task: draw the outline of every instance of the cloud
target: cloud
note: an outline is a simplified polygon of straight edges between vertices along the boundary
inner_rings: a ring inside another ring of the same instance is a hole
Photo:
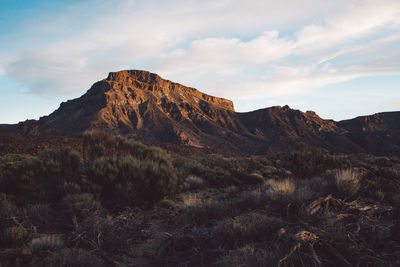
[[[278,31],[266,31],[259,36],[246,42],[242,42],[239,38],[209,38],[192,41],[188,50],[177,49],[167,54],[162,55],[158,60],[158,68],[162,73],[175,72],[180,72],[197,70],[201,69],[218,73],[224,75],[233,74],[241,69],[248,64],[261,64],[267,62],[276,61],[283,58],[289,54],[293,46],[293,42],[279,37]]]
[[[367,0],[335,1],[300,0],[264,1],[211,0],[197,1],[137,1],[87,1],[47,15],[31,23],[27,20],[18,34],[0,37],[0,75],[7,75],[33,94],[75,94],[86,89],[95,81],[105,77],[107,72],[130,68],[146,69],[160,73],[166,77],[198,88],[207,92],[235,99],[299,94],[307,90],[368,75],[400,74],[399,36],[395,33],[400,29],[400,1],[374,1]],[[10,51],[11,44],[17,44]]]
[[[190,78],[196,73],[205,81],[197,83],[204,88],[208,88],[209,92],[233,99],[268,97],[298,94],[311,89],[331,84],[345,82],[359,77],[390,74],[400,74],[400,52],[397,48],[399,44],[399,36],[395,32],[399,30],[400,2],[396,1],[386,1],[377,3],[373,1],[355,1],[344,8],[342,13],[329,16],[319,25],[311,25],[303,27],[296,33],[291,36],[280,37],[278,31],[267,31],[248,41],[241,41],[235,38],[211,38],[199,39],[192,42],[187,49],[179,49],[163,56],[158,70],[167,75],[175,73],[176,79],[185,79],[186,72],[191,72]],[[207,79],[211,72],[214,74],[211,79]]]
[[[38,94],[47,93],[51,90],[49,94],[60,94],[64,93],[72,88],[81,86],[82,80],[88,79],[92,78],[83,70],[88,59],[82,56],[78,57],[66,57],[52,51],[30,51],[21,54],[18,58],[9,60],[5,66],[5,71],[8,76],[12,77],[30,91]]]

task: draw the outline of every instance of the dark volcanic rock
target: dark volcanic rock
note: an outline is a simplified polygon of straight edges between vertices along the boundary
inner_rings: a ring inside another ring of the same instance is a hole
[[[313,146],[322,147],[336,152],[353,153],[368,153],[386,155],[400,154],[400,112],[384,113],[338,122],[323,119],[311,111],[303,112],[291,109],[287,106],[268,108],[245,113],[235,113],[232,101],[211,96],[189,87],[163,79],[156,74],[144,71],[131,70],[110,73],[107,78],[96,83],[81,97],[61,104],[57,110],[48,116],[43,117],[38,121],[28,121],[13,125],[0,125],[0,133],[19,133],[31,135],[64,135],[68,136],[79,135],[87,130],[96,129],[135,138],[147,142],[163,142],[197,147],[221,149],[227,151],[251,153],[263,153],[292,150],[297,142],[303,142]]]
[[[162,79],[158,75],[143,71],[122,71],[109,74],[108,78],[94,84],[82,97],[61,104],[60,108],[48,116],[40,119],[38,123],[41,134],[76,135],[90,129],[98,129],[117,134],[135,137],[144,141],[157,142],[169,142],[203,147],[207,142],[207,138],[217,139],[221,132],[226,126],[227,121],[221,122],[219,118],[231,118],[234,113],[233,103],[228,100],[207,95],[194,89]],[[212,136],[207,134],[215,134],[216,137]]]
[[[354,119],[341,121],[337,123],[338,126],[346,130],[346,137],[358,146],[362,147],[365,152],[372,152],[379,155],[395,155],[400,156],[400,112],[385,112],[367,116],[358,117]]]

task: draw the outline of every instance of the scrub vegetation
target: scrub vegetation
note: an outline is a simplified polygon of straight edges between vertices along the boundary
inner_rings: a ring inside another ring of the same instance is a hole
[[[36,155],[7,154],[0,157],[0,266],[394,266],[400,264],[400,158],[376,157],[368,155],[336,155],[300,144],[296,151],[271,155],[197,154],[183,156],[168,153],[160,148],[119,137],[113,137],[100,132],[88,132],[83,136],[82,149],[78,152],[71,149],[43,150]]]

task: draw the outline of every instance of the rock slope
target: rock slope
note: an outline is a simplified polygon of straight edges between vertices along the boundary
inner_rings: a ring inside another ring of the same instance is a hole
[[[245,113],[235,113],[232,101],[208,95],[189,87],[163,79],[156,74],[145,71],[133,70],[117,72],[111,72],[107,78],[96,83],[81,97],[62,103],[57,111],[36,121],[21,122],[17,125],[0,125],[0,133],[13,133],[73,136],[82,134],[86,130],[97,129],[138,139],[142,141],[159,143],[160,142],[204,148],[208,147],[222,150],[255,154],[291,150],[299,142],[328,149],[335,152],[352,153],[369,153],[383,155],[400,154],[400,112],[384,113],[338,122],[323,119],[311,111],[303,112],[287,107],[272,107]]]

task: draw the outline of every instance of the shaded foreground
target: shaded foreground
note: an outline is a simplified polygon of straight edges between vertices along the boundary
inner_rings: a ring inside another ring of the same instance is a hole
[[[183,156],[166,154],[163,150],[125,139],[92,132],[85,135],[79,153],[70,149],[41,151],[38,155],[8,154],[0,157],[0,266],[261,266],[400,266],[400,195],[398,191],[400,184],[400,159],[365,155],[338,156],[300,144],[295,152],[277,154],[269,156],[225,155],[220,154]]]

